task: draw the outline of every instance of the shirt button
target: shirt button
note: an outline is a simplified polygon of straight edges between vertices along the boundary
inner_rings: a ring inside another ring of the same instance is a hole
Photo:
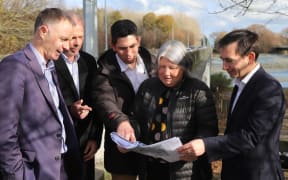
[[[56,136],[57,138],[61,138],[62,134],[61,136],[61,133],[57,133]]]
[[[57,161],[61,159],[61,156],[55,156],[55,160]]]

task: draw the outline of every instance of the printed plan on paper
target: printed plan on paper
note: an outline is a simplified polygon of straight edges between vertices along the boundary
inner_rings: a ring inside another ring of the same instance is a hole
[[[133,142],[128,141],[120,136],[115,132],[111,132],[110,135],[113,141],[119,146],[128,150],[156,158],[160,158],[169,162],[175,162],[179,160],[179,155],[177,151],[175,150],[179,147],[183,145],[178,137],[174,137],[154,144],[148,145],[142,143],[138,141],[131,143]]]

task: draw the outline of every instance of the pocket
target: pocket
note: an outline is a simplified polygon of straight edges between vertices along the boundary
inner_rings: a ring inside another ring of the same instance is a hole
[[[22,152],[23,161],[29,162],[33,162],[35,160],[36,154],[34,151],[30,151],[24,150]]]
[[[28,151],[24,150],[26,151],[22,151],[23,163],[24,169],[23,167],[24,171],[24,175],[23,173],[24,179],[34,180],[36,179],[35,177],[35,173],[34,171],[36,163],[35,164],[36,153],[32,151]]]

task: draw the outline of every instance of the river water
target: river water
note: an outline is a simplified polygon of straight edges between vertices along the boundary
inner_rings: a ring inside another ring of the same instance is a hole
[[[260,54],[258,61],[264,68],[267,72],[277,79],[281,83],[282,87],[287,88],[288,88],[288,55],[265,54],[264,54]],[[222,61],[219,57],[218,55],[214,55],[211,62],[211,74],[217,73],[218,72],[222,72],[229,77],[228,73],[227,72],[222,70]]]

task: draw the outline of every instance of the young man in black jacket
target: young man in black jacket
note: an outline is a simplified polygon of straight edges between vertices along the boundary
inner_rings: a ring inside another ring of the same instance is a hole
[[[111,30],[112,48],[108,50],[101,55],[97,62],[99,66],[96,80],[93,84],[94,93],[93,98],[96,104],[95,108],[97,112],[97,117],[104,122],[105,128],[105,146],[104,159],[105,169],[112,174],[112,180],[135,180],[138,173],[138,155],[132,152],[123,154],[119,152],[116,145],[110,138],[110,132],[117,130],[118,134],[131,141],[135,141],[135,134],[132,126],[130,117],[133,115],[133,105],[135,95],[140,85],[143,81],[151,76],[152,68],[150,53],[144,48],[140,46],[141,38],[137,32],[137,26],[132,21],[125,19],[127,20],[119,20],[112,25]]]

